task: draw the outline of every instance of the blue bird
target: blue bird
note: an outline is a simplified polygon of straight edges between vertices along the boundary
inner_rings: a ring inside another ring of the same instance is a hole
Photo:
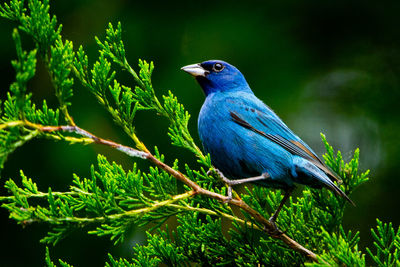
[[[281,119],[265,104],[255,96],[244,77],[238,69],[224,61],[216,60],[210,60],[198,64],[194,64],[182,67],[182,70],[194,76],[204,92],[206,97],[198,118],[198,127],[199,135],[205,151],[210,154],[213,166],[217,169],[217,173],[228,186],[228,197],[232,196],[231,189],[232,185],[250,182],[254,182],[262,186],[282,189],[286,192],[279,206],[269,220],[276,227],[275,222],[281,209],[295,187],[295,182],[317,188],[325,187],[354,204],[349,198],[333,181],[341,182],[338,176],[330,170],[311,148],[289,129]]]

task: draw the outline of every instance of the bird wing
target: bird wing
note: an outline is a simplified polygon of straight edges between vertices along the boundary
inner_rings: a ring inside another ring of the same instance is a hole
[[[308,160],[314,164],[323,171],[331,178],[339,182],[341,182],[340,178],[326,166],[324,162],[305,143],[286,126],[283,122],[273,111],[260,101],[262,104],[244,101],[245,100],[232,99],[230,104],[228,105],[231,119],[236,123],[246,128],[259,134],[282,147],[291,153],[291,154],[299,156]]]

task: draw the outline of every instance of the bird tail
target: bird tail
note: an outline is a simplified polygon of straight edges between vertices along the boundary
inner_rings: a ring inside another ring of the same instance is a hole
[[[296,167],[296,171],[299,177],[303,177],[298,183],[303,183],[309,185],[321,184],[321,183],[337,195],[345,199],[355,207],[355,204],[336,184],[319,168],[309,161],[303,158],[299,157],[294,157],[294,163]]]

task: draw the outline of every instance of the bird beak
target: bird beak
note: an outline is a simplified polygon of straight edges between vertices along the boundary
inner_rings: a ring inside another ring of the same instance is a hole
[[[209,71],[205,70],[200,64],[191,64],[193,65],[188,65],[181,68],[181,70],[185,71],[186,72],[195,77],[202,76],[202,77],[206,77],[207,74],[209,74]]]

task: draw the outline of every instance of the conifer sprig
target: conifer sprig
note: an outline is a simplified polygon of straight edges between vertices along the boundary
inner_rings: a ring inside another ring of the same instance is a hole
[[[117,259],[110,255],[106,266],[130,266],[164,264],[173,265],[237,265],[242,266],[267,265],[365,265],[365,254],[358,246],[360,234],[344,230],[342,224],[346,203],[326,190],[305,189],[297,199],[291,198],[280,214],[277,224],[283,231],[276,232],[267,219],[283,197],[281,192],[261,187],[245,187],[245,192],[232,199],[226,198],[226,188],[207,172],[211,167],[210,156],[201,154],[188,129],[190,115],[172,92],[160,97],[151,80],[155,65],[139,59],[137,67],[132,67],[127,58],[127,51],[122,39],[122,26],[109,24],[104,40],[95,38],[99,48],[97,60],[90,61],[82,45],[74,52],[72,41],[62,39],[61,27],[49,12],[49,0],[13,0],[0,5],[0,16],[15,22],[18,28],[13,31],[17,59],[12,62],[17,75],[0,110],[0,163],[2,168],[7,156],[20,146],[34,138],[44,138],[78,144],[99,144],[112,147],[132,157],[149,161],[153,165],[146,170],[140,169],[135,164],[128,170],[100,155],[95,166],[91,166],[88,179],[74,173],[70,188],[63,193],[37,184],[21,171],[19,179],[8,179],[4,184],[10,195],[0,196],[1,206],[9,211],[10,218],[23,225],[40,222],[48,224],[49,232],[41,241],[50,244],[57,244],[74,229],[85,227],[89,234],[109,237],[114,243],[123,242],[131,225],[148,227],[147,244],[133,247],[132,259]],[[69,112],[73,102],[73,86],[75,81],[87,88],[117,123],[134,142],[135,148],[102,138],[77,126]],[[197,158],[201,166],[180,165],[176,159],[172,165],[165,164],[164,157],[155,147],[152,154],[135,132],[135,114],[151,110],[169,121],[168,134],[172,144],[190,150]],[[355,150],[353,157],[347,164],[339,152],[335,153],[322,134],[327,153],[323,159],[344,180],[340,188],[350,195],[361,184],[367,181],[369,172],[359,172],[359,149]],[[384,224],[378,220],[378,228],[372,231],[376,253],[367,248],[370,259],[380,266],[399,265],[399,231],[395,232],[391,224]],[[40,106],[32,102],[28,82],[35,74],[37,57],[41,57],[47,68],[60,106],[50,109],[44,99]],[[116,79],[119,69],[126,71],[132,76],[134,84],[131,89]],[[19,31],[33,38],[36,48],[30,51],[24,51]],[[179,226],[169,230],[166,220],[175,216]],[[49,266],[56,266],[46,248],[45,262]],[[70,266],[65,262],[58,260],[59,266]],[[231,225],[226,232],[223,228],[228,221]]]

